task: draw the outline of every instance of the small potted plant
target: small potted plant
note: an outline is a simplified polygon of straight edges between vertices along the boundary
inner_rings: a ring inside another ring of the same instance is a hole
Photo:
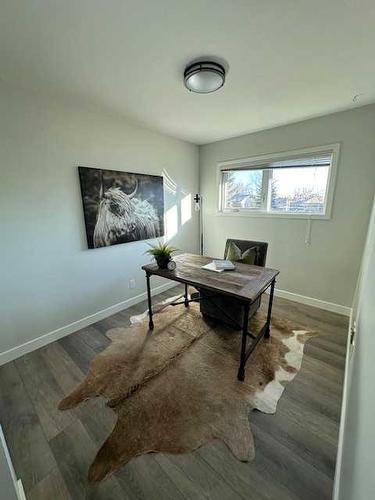
[[[152,255],[155,259],[159,268],[164,269],[168,268],[168,264],[171,260],[172,253],[178,250],[178,249],[165,243],[159,241],[157,245],[148,245],[151,247],[146,252],[147,254]]]

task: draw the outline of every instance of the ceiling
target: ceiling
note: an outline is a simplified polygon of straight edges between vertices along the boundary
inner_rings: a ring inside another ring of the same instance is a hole
[[[83,105],[99,107],[125,116],[147,127],[194,143],[201,144],[365,104],[375,101],[375,0],[369,0],[49,0],[0,0],[0,80],[7,84],[73,100]],[[185,64],[198,57],[211,57],[226,64],[228,71],[226,85],[213,95],[190,94],[184,87],[182,77]]]

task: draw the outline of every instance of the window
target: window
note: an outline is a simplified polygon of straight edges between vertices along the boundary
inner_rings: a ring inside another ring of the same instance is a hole
[[[332,202],[335,167],[338,153],[338,144],[329,147],[306,150],[231,161],[219,164],[220,182],[220,196],[219,209],[223,212],[230,212],[248,214],[279,215],[287,215],[303,217],[329,217]]]

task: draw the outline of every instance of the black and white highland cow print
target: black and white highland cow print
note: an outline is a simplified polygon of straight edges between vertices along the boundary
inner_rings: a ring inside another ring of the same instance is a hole
[[[164,235],[164,203],[163,180],[161,176],[138,174],[84,167],[78,167],[82,194],[88,246],[90,248],[94,248],[159,237]]]

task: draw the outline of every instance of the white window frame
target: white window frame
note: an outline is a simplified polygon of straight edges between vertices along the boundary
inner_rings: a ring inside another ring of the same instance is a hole
[[[246,217],[263,217],[284,218],[307,219],[323,219],[327,220],[331,218],[335,187],[340,148],[340,143],[338,143],[274,153],[254,156],[245,158],[221,161],[217,163],[217,215],[225,216]],[[320,214],[298,213],[293,213],[248,209],[223,209],[222,206],[224,184],[223,183],[223,172],[230,167],[237,170],[244,169],[244,170],[255,169],[266,164],[286,159],[289,159],[323,153],[327,153],[332,154],[332,160],[329,168],[324,209],[324,213]]]

